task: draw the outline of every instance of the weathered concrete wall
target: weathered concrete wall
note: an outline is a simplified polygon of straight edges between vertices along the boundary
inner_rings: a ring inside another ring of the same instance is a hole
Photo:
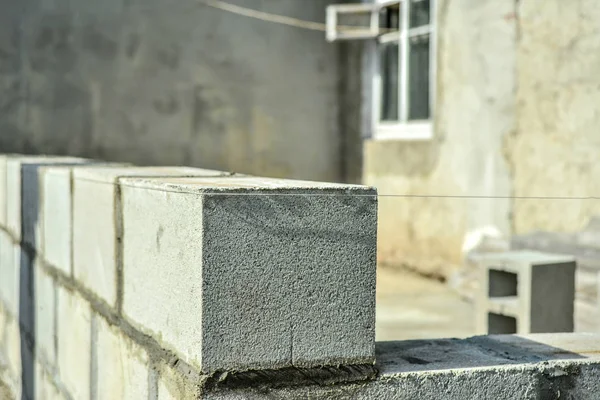
[[[514,98],[515,76],[514,72],[516,27],[515,1],[439,0],[438,5],[438,68],[434,129],[434,139],[423,142],[370,140],[366,143],[364,177],[366,183],[378,187],[380,194],[507,196],[511,194],[509,168],[504,158],[503,141],[515,128]],[[404,198],[392,197],[380,199],[379,230],[379,255],[382,262],[397,264],[406,263],[424,272],[447,275],[452,265],[461,263],[461,251],[466,235],[486,227],[493,227],[504,234],[510,231],[510,200],[465,199],[457,198]]]
[[[519,29],[520,33],[517,62],[518,80],[517,134],[511,142],[511,160],[514,172],[514,194],[518,196],[598,196],[598,184],[600,180],[600,165],[597,158],[600,153],[600,73],[600,11],[597,0],[560,1],[522,0],[519,7]],[[596,200],[543,201],[529,200],[517,200],[514,211],[515,232],[522,233],[534,230],[574,231],[583,228],[591,216],[600,213],[600,202]]]
[[[275,24],[232,14],[201,5],[196,0],[182,0],[174,3],[162,0],[57,1],[53,0],[0,1],[0,152],[15,152],[67,154],[152,165],[189,165],[259,174],[331,181],[356,178],[360,172],[348,170],[356,163],[345,160],[356,153],[358,131],[342,130],[340,122],[358,113],[351,102],[340,103],[340,75],[359,75],[358,69],[345,69],[346,61],[360,55],[340,51],[340,46],[325,43],[324,33]],[[328,0],[301,2],[294,0],[233,0],[233,4],[313,21],[323,21]]]

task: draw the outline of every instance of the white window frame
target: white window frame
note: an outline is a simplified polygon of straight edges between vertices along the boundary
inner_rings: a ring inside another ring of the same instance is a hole
[[[339,40],[375,40],[377,45],[372,47],[371,57],[373,61],[371,88],[372,92],[371,117],[371,130],[373,139],[382,140],[431,140],[434,136],[434,123],[437,65],[437,38],[436,29],[438,25],[437,16],[437,0],[431,0],[430,19],[429,25],[421,26],[407,30],[410,16],[410,3],[420,0],[371,0],[373,3],[332,5],[327,8],[327,40],[331,42]],[[411,36],[422,34],[424,30],[429,34],[430,47],[429,62],[429,84],[430,118],[426,120],[419,120],[409,121],[407,117],[410,102],[408,81],[409,77],[409,40]],[[400,44],[399,49],[399,101],[400,107],[398,121],[381,121],[382,99],[382,81],[380,64],[380,43],[396,41]],[[381,9],[391,5],[399,5],[401,9],[401,27],[399,31],[389,32],[382,31],[379,27],[379,14]],[[351,30],[342,31],[338,30],[337,15],[346,13],[348,14],[371,13],[370,26]]]
[[[379,15],[374,12],[374,8],[372,4],[340,4],[326,7],[326,35],[327,41],[332,42],[342,40],[376,39],[379,33],[379,20],[375,18]],[[357,27],[349,31],[345,32],[339,29],[338,15],[349,14],[353,15],[362,14],[367,14],[369,17],[369,26],[365,27]]]

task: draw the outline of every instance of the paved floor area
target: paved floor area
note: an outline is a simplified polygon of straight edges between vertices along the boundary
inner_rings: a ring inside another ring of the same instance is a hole
[[[475,335],[475,307],[473,303],[463,298],[445,284],[424,278],[411,272],[387,267],[378,267],[377,300],[376,341],[436,338],[462,338]],[[582,274],[578,274],[578,284],[574,314],[575,332],[600,332],[600,311],[595,299],[596,275],[588,279]],[[585,291],[590,285],[594,286],[593,297]]]
[[[475,331],[474,305],[465,300],[443,283],[424,278],[411,272],[387,267],[379,267],[377,282],[377,304],[376,337],[378,341],[429,338],[438,338],[455,337],[460,338],[473,336]]]

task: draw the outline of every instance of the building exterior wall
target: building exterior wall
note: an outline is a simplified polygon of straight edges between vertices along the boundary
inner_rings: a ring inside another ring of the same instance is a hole
[[[600,179],[600,164],[597,159],[600,152],[600,23],[600,12],[597,2],[592,0],[578,0],[566,2],[557,0],[544,1],[524,0],[519,6],[520,36],[517,58],[518,83],[517,98],[517,134],[511,142],[510,151],[514,174],[514,193],[518,196],[567,196],[578,197],[599,196],[598,183]],[[600,214],[600,200],[516,200],[514,210],[515,233],[524,233],[534,230],[575,231],[586,225],[591,216]]]
[[[60,0],[0,0],[0,151],[11,152],[66,154],[156,165],[173,164],[198,166],[265,175],[335,181],[350,178],[347,158],[356,153],[356,140],[342,138],[341,121],[357,112],[342,108],[353,104],[340,104],[340,70],[347,62],[339,62],[344,54],[352,58],[352,52],[341,52],[339,45],[326,43],[324,32],[301,29],[244,17],[205,6],[194,0],[172,2],[139,0],[78,1]],[[324,21],[326,5],[332,0],[230,0],[232,4],[312,21]],[[344,72],[359,75],[358,70]]]
[[[515,131],[515,84],[516,28],[515,3],[511,1],[439,0],[437,7],[437,27],[438,36],[436,98],[434,116],[434,138],[426,141],[392,141],[370,140],[365,145],[364,179],[367,184],[377,186],[380,194],[452,196],[508,196],[512,194],[511,170],[505,158],[506,139]],[[511,202],[507,199],[469,199],[457,197],[381,197],[380,202],[379,227],[379,258],[382,263],[404,264],[434,275],[446,275],[454,265],[460,264],[465,240],[478,231],[492,228],[503,233],[511,232]]]

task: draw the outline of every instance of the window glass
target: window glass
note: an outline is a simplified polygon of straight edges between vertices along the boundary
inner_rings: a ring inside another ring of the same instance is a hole
[[[412,0],[410,6],[410,28],[413,28],[430,24],[430,0]]]
[[[400,9],[399,5],[393,5],[388,7],[383,8],[380,13],[380,28],[391,30],[400,30]]]
[[[430,51],[430,38],[428,34],[423,36],[413,37],[409,39],[409,100],[408,119],[411,120],[429,119],[430,115]]]
[[[399,73],[400,69],[399,62],[399,42],[380,43],[380,51],[381,57],[380,61],[381,71],[381,89],[382,94],[381,105],[381,120],[386,121],[396,121],[399,117]]]

